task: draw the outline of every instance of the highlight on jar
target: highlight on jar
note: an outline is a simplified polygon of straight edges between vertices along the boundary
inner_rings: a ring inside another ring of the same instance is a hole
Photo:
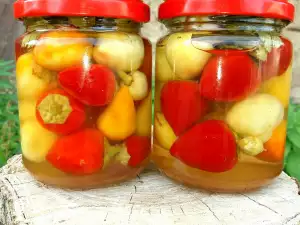
[[[156,67],[154,138],[154,145],[152,157],[157,166],[168,176],[187,185],[218,191],[236,191],[256,188],[268,182],[282,172],[286,134],[287,118],[291,81],[292,55],[293,50],[291,42],[285,38],[280,36],[264,35],[242,36],[237,35],[215,34],[207,32],[180,32],[172,33],[157,43]]]
[[[16,72],[19,103],[19,111],[21,126],[21,142],[24,164],[38,179],[47,183],[60,186],[73,187],[72,182],[79,181],[82,176],[87,186],[100,186],[125,180],[136,176],[147,164],[151,148],[151,114],[152,110],[151,77],[151,46],[149,42],[136,34],[119,32],[89,33],[74,30],[66,31],[47,31],[36,38],[35,44],[29,48],[24,48],[22,53],[17,59],[17,67]]]

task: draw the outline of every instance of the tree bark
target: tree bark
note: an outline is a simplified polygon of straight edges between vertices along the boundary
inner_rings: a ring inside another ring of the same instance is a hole
[[[15,40],[24,30],[22,23],[14,19],[13,14],[13,3],[11,3],[15,1],[7,0],[0,0],[0,59],[9,60],[11,60],[15,58],[14,44]]]

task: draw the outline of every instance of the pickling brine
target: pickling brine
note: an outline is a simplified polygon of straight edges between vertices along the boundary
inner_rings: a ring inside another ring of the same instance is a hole
[[[27,32],[16,41],[16,46],[20,46],[17,53],[17,65],[16,72],[19,106],[22,153],[25,167],[39,180],[47,184],[71,188],[89,188],[107,185],[133,178],[148,164],[151,146],[151,43],[139,35],[140,20],[97,17],[66,17],[48,16],[42,17],[22,16]]]
[[[291,81],[293,50],[291,42],[280,34],[282,28],[286,26],[288,22],[284,20],[251,16],[219,15],[210,16],[193,16],[166,18],[162,18],[170,32],[158,42],[156,54],[155,111],[154,128],[154,146],[152,158],[161,171],[170,177],[187,185],[223,192],[244,191],[254,189],[266,184],[281,173],[283,166],[287,121],[287,111],[289,100]],[[169,0],[161,6],[161,17],[167,17],[166,4],[173,2]]]

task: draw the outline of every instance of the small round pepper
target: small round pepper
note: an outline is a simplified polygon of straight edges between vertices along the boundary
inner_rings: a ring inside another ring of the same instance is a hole
[[[236,165],[237,161],[237,149],[235,137],[227,125],[223,121],[217,120],[208,120],[204,122],[196,125],[176,140],[176,141],[171,148],[170,153],[175,157],[183,162],[190,167],[197,168],[204,171],[211,172],[223,172],[227,171],[231,169]]]
[[[47,92],[41,96],[37,103],[36,110],[36,116],[40,124],[45,128],[49,130],[58,134],[68,134],[80,128],[83,124],[85,122],[86,116],[83,105],[71,96],[64,91],[59,89],[58,89]]]
[[[217,55],[210,59],[204,68],[202,75],[200,79],[200,84],[199,88],[202,96],[210,100],[217,101],[231,102],[240,100],[249,95],[255,92],[258,88],[261,82],[261,76],[259,72],[258,67],[248,54],[241,52],[239,53],[235,51],[234,54],[230,51],[229,51],[228,55]]]
[[[170,125],[173,129],[176,135],[180,135],[189,128],[195,123],[200,120],[201,117],[204,116],[207,111],[208,107],[208,102],[200,96],[197,83],[192,81],[170,81],[163,86],[161,93],[161,108],[164,115],[166,119]]]
[[[101,169],[103,165],[104,161],[104,135],[100,131],[93,129],[85,129],[69,135],[62,137],[56,141],[49,152],[46,158],[53,166],[59,169],[64,172],[78,175],[89,174],[93,173]]]
[[[90,68],[86,68],[79,66],[69,68],[59,73],[58,77],[60,85],[64,88],[64,90],[84,104],[91,106],[103,106],[109,104],[112,100],[114,96],[116,89],[116,82],[114,73],[108,67],[101,65],[96,65],[96,64],[89,67]]]

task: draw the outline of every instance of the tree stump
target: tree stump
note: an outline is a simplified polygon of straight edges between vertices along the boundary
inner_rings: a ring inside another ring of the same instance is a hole
[[[255,192],[235,194],[219,194],[192,189],[173,182],[160,174],[154,169],[149,168],[136,179],[119,185],[106,188],[83,191],[74,191],[52,188],[35,181],[32,177],[24,168],[22,164],[21,156],[14,156],[7,165],[0,170],[0,225],[7,225],[115,225],[155,225],[159,224],[168,225],[242,225],[300,225],[300,199],[296,182],[284,173],[270,185]]]

